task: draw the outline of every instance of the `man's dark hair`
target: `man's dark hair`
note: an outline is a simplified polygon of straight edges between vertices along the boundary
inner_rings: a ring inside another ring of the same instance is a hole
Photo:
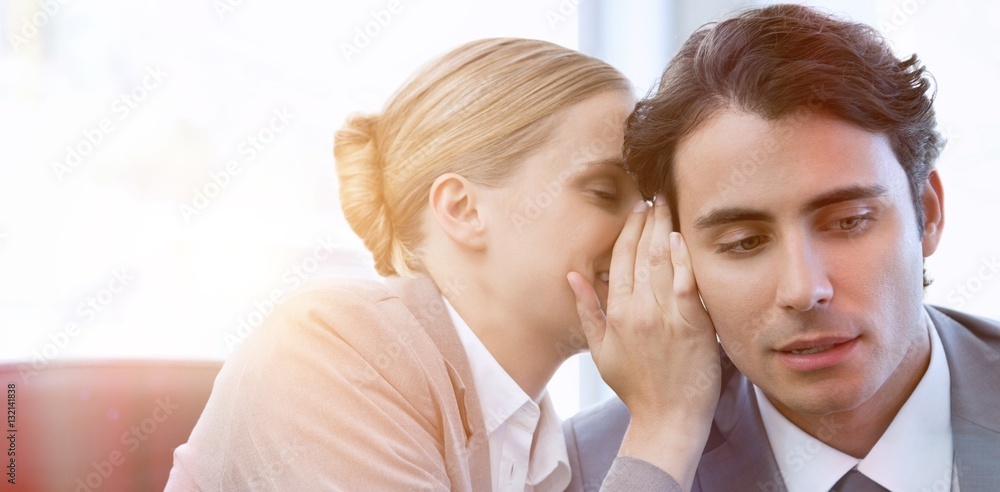
[[[677,210],[677,195],[674,160],[679,142],[711,117],[723,110],[743,111],[774,121],[804,110],[819,112],[886,136],[896,156],[907,175],[921,237],[923,233],[922,188],[944,144],[936,129],[930,76],[914,54],[904,61],[896,57],[882,35],[867,25],[844,21],[806,6],[782,4],[744,11],[732,18],[702,27],[690,37],[665,69],[656,92],[638,103],[628,121],[624,149],[627,168],[636,176],[643,195],[648,198],[663,190],[673,211]],[[679,222],[674,212],[674,228],[679,231]]]

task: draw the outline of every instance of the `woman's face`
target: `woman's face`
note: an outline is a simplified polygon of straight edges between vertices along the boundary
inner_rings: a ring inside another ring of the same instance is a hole
[[[556,114],[553,128],[547,143],[528,157],[503,187],[490,192],[498,206],[494,207],[489,243],[493,253],[489,255],[496,300],[520,312],[519,320],[541,335],[540,339],[571,350],[586,348],[585,339],[580,331],[573,295],[566,278],[569,271],[577,272],[590,279],[604,304],[607,294],[607,278],[613,246],[622,229],[627,216],[641,197],[633,180],[622,168],[622,149],[625,120],[634,106],[634,99],[626,92],[610,91],[593,96]]]

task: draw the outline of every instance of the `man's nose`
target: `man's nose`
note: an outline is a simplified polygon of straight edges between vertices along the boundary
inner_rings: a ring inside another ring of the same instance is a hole
[[[802,311],[807,311],[819,306],[829,303],[833,295],[833,291],[822,252],[815,247],[807,237],[790,238],[784,246],[784,253],[779,275],[776,301],[782,309]]]

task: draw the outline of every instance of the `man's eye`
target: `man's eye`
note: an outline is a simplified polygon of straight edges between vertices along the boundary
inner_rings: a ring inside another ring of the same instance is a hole
[[[840,232],[852,236],[865,232],[875,219],[872,213],[866,213],[835,220],[825,228],[828,230],[832,230],[832,232]]]
[[[855,228],[860,224],[863,217],[859,216],[849,217],[850,218],[841,219],[838,223],[839,228],[842,230],[851,230]]]
[[[754,254],[764,244],[769,240],[764,236],[756,235],[747,237],[734,241],[719,245],[717,249],[717,253],[727,253],[733,256],[738,256]]]
[[[739,243],[740,248],[747,251],[755,249],[761,244],[761,236],[753,236],[748,238],[742,239]]]

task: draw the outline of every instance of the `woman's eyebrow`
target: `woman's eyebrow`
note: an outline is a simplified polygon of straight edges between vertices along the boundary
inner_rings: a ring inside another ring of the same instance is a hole
[[[598,160],[589,161],[579,164],[582,166],[590,168],[591,167],[609,165],[617,167],[624,169],[624,159],[621,157],[611,157],[613,158],[596,159]]]

